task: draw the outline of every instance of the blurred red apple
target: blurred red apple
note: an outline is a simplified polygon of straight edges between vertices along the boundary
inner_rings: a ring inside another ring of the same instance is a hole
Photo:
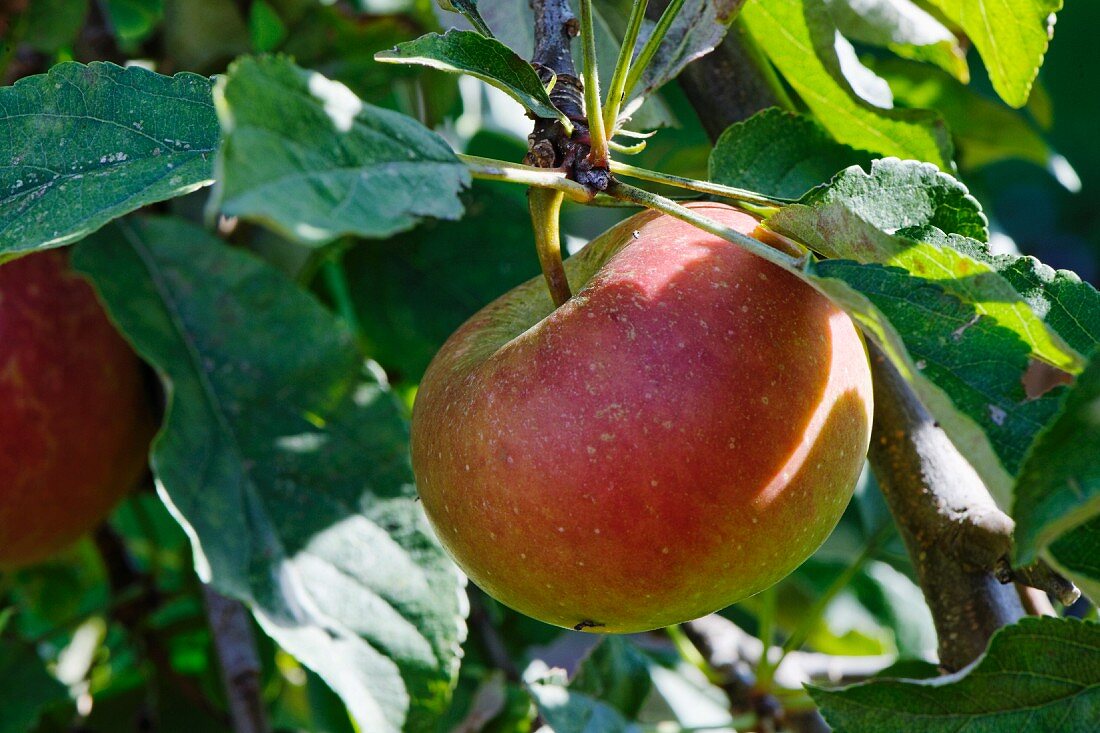
[[[139,360],[109,322],[89,284],[68,268],[66,255],[60,249],[25,256],[0,266],[0,525],[0,567],[11,568],[39,561],[62,549],[101,521],[143,473],[153,422]]]
[[[555,311],[541,278],[514,289],[471,318],[441,347],[420,386],[412,423],[412,457],[423,505],[444,546],[475,583],[507,605],[551,624],[603,632],[631,632],[661,627],[705,615],[767,588],[801,564],[829,536],[850,498],[868,447],[872,410],[871,379],[863,341],[848,316],[797,278],[734,245],[670,217],[645,211],[604,233],[566,264],[576,295]],[[692,208],[748,235],[757,229],[757,220],[727,205],[697,204]]]

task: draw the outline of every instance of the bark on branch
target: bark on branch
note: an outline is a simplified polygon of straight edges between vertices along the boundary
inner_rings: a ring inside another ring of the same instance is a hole
[[[220,662],[230,715],[235,733],[269,733],[270,729],[261,690],[261,667],[248,612],[240,602],[223,596],[209,586],[203,584],[203,589],[207,615],[217,654]]]
[[[1003,584],[993,571],[1000,559],[1010,553],[1012,542],[1013,521],[998,509],[984,484],[879,349],[869,344],[874,385],[875,421],[869,457],[880,487],[906,545],[937,629],[940,665],[953,672],[972,662],[984,651],[992,634],[1000,627],[1014,622],[1026,614],[1014,586]]]

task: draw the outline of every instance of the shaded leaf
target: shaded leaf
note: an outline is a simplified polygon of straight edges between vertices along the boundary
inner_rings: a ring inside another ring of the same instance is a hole
[[[88,65],[65,63],[54,66],[47,74],[27,77],[0,91],[0,159],[6,162],[0,169],[0,256],[66,244],[84,237],[112,219],[150,203],[180,195],[212,183],[214,154],[219,133],[208,80],[185,72],[169,78],[136,66],[127,68],[96,61]]]
[[[823,0],[749,0],[742,13],[744,21],[767,55],[828,131],[839,141],[852,147],[882,154],[931,162],[945,170],[951,170],[952,147],[945,125],[937,113],[924,110],[898,110],[878,108],[858,98],[843,72],[836,48],[837,28]]]
[[[380,242],[365,242],[346,252],[343,262],[369,354],[402,381],[418,382],[432,357],[454,330],[494,298],[540,273],[524,191],[520,187],[477,181],[465,198],[466,214],[459,222],[428,222],[414,230]]]
[[[613,706],[585,693],[574,691],[567,687],[563,675],[552,674],[528,683],[528,689],[535,702],[541,716],[554,733],[636,733],[638,727],[630,722]]]
[[[4,711],[0,718],[0,733],[24,733],[32,728],[45,708],[53,704],[67,700],[66,688],[50,675],[31,645],[0,639],[0,710]]]
[[[1089,365],[1078,377],[1065,399],[1061,413],[1041,433],[1032,446],[1017,481],[1013,516],[1016,522],[1015,537],[1017,560],[1020,564],[1030,564],[1044,547],[1068,530],[1100,516],[1100,382],[1100,358],[1094,356]],[[1092,548],[1094,557],[1100,557],[1100,542]]]
[[[1053,29],[1054,15],[1063,5],[1062,0],[928,0],[931,4],[941,10],[948,19],[960,26],[977,48],[987,69],[994,88],[1009,105],[1019,108],[1025,105],[1046,52]]]
[[[1063,733],[1084,733],[1095,730],[1095,721],[1100,719],[1100,666],[1094,662],[1100,652],[1100,625],[1079,620],[1047,618],[1026,618],[997,632],[976,665],[957,674],[929,680],[875,680],[836,690],[811,687],[809,692],[836,733],[912,733],[952,733],[964,728],[975,733],[1001,733],[1008,731]]]
[[[653,686],[649,672],[650,663],[642,652],[626,638],[619,636],[606,636],[594,647],[583,661],[569,687],[572,692],[587,694],[613,706],[628,720],[634,720]]]
[[[1049,548],[1051,554],[1062,571],[1076,583],[1084,594],[1095,603],[1100,601],[1100,549],[1100,517],[1076,527],[1060,537]]]
[[[732,125],[723,132],[709,155],[709,178],[714,182],[755,191],[775,197],[797,199],[813,187],[827,182],[840,171],[852,165],[870,167],[872,155],[837,142],[812,118],[773,108],[758,113],[746,121]]]
[[[475,32],[451,29],[443,35],[432,33],[409,42],[399,44],[392,50],[375,54],[375,60],[387,63],[416,64],[454,73],[465,73],[480,79],[502,90],[538,117],[567,121],[563,114],[555,108],[533,67],[501,42]]]
[[[1029,346],[1016,334],[943,289],[942,284],[913,276],[900,268],[829,259],[816,264],[811,282],[841,305],[884,350],[958,448],[980,474],[1001,506],[1011,505],[1012,477],[1036,434],[1057,410],[1060,394],[1058,390],[1030,401],[1020,380],[1029,363]]]
[[[469,173],[444,140],[409,117],[363,103],[345,85],[299,68],[282,56],[239,59],[214,89],[225,139],[219,153],[215,202],[225,214],[255,219],[305,243],[319,244],[345,234],[382,238],[410,228],[425,217],[455,219],[463,212],[457,193],[469,183]]]
[[[136,43],[152,33],[162,20],[164,12],[164,0],[104,0],[103,4],[113,31],[122,43]]]
[[[723,39],[731,23],[741,10],[746,0],[684,0],[679,12],[673,21],[655,55],[641,77],[638,89],[633,90],[633,95],[647,95],[673,79],[690,63],[713,50]],[[641,48],[652,32],[656,23],[646,23],[640,35],[637,50]],[[626,90],[629,96],[632,90]]]
[[[197,571],[219,591],[247,602],[264,630],[336,690],[364,731],[424,730],[446,707],[465,631],[458,573],[436,542],[417,502],[407,451],[408,429],[397,402],[364,364],[350,336],[329,312],[270,266],[177,219],[122,222],[88,240],[77,250],[73,264],[92,277],[112,316],[140,353],[160,371],[170,399],[164,425],[153,446],[152,462],[162,496],[192,539]]]

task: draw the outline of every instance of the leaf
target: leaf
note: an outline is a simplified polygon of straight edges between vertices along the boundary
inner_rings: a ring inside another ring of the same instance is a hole
[[[283,57],[242,58],[217,82],[215,97],[224,137],[218,160],[218,180],[213,203],[228,215],[255,219],[303,242],[318,245],[345,234],[381,239],[412,227],[424,217],[455,219],[463,212],[457,193],[470,183],[469,173],[444,140],[409,117],[363,103],[345,85],[299,68]]]
[[[214,153],[219,133],[208,80],[185,72],[169,78],[136,66],[125,68],[97,61],[88,65],[65,63],[54,66],[47,74],[27,77],[0,91],[0,159],[6,162],[0,169],[0,256],[67,244],[86,236],[114,218],[145,205],[190,192],[212,182]]]
[[[641,77],[638,89],[633,90],[633,96],[649,94],[673,79],[690,63],[713,50],[724,38],[730,24],[741,10],[746,0],[684,0],[679,12],[673,21],[655,55]],[[640,49],[652,33],[655,23],[646,23],[640,35],[636,51]]]
[[[4,711],[0,719],[0,733],[22,733],[32,730],[40,715],[47,706],[68,700],[65,687],[50,675],[31,645],[0,639],[0,710]]]
[[[1063,0],[928,0],[950,20],[960,26],[977,48],[987,69],[994,88],[1004,101],[1013,107],[1019,108],[1025,105],[1047,49],[1053,30],[1054,14],[1062,8]]]
[[[164,0],[103,0],[107,15],[116,37],[123,43],[136,43],[148,36],[158,26],[164,15]]]
[[[861,43],[887,48],[902,57],[934,64],[964,83],[969,81],[969,72],[965,54],[955,34],[934,17],[910,0],[825,0],[837,28],[846,38]]]
[[[1029,346],[1015,333],[943,289],[943,284],[912,276],[900,268],[829,259],[815,265],[811,282],[844,308],[884,350],[951,439],[983,479],[1000,506],[1011,506],[1012,477],[1037,433],[1057,410],[1060,394],[1056,391],[1030,401],[1020,380],[1028,365]]]
[[[446,706],[465,632],[460,576],[437,543],[417,502],[407,451],[408,429],[397,403],[356,350],[352,338],[328,311],[260,259],[226,246],[194,226],[172,219],[125,221],[89,239],[75,252],[74,265],[91,276],[114,320],[139,351],[160,373],[170,400],[164,425],[153,446],[152,463],[161,495],[192,540],[197,572],[221,592],[249,603],[260,625],[277,643],[315,671],[340,695],[363,730],[384,732],[426,729]]]
[[[368,350],[399,381],[417,383],[440,346],[462,323],[497,296],[539,274],[525,193],[520,186],[476,181],[465,201],[467,214],[458,222],[439,223],[430,221],[412,231],[380,242],[364,242],[345,253],[343,263]]]
[[[903,229],[902,234],[910,235],[938,246],[949,246],[994,269],[1028,302],[1034,312],[1041,314],[1046,325],[1058,334],[1073,349],[1082,354],[1092,354],[1100,344],[1100,292],[1073,272],[1050,268],[1033,257],[1008,254],[992,255],[987,246],[970,239],[925,228],[911,231]]]
[[[639,727],[633,723],[653,688],[653,682],[650,675],[651,661],[627,638],[619,636],[604,636],[582,661],[573,679],[566,685],[562,670],[553,670],[528,684],[528,689],[546,723],[557,733],[635,733]]]
[[[1095,730],[1095,723],[1100,717],[1100,666],[1094,662],[1100,653],[1100,625],[1075,619],[1026,618],[997,632],[976,665],[954,675],[927,680],[874,680],[837,690],[809,687],[809,692],[836,733],[951,733],[965,729],[970,733],[1002,733],[1009,731],[1083,733]]]
[[[267,3],[262,0],[254,0],[251,4],[249,23],[250,34],[254,50],[262,52],[272,51],[284,41],[288,33],[286,26],[277,12]]]
[[[1084,594],[1095,603],[1100,597],[1100,517],[1076,527],[1065,534],[1052,543],[1049,549],[1059,569],[1076,583]]]
[[[26,28],[22,41],[39,51],[52,53],[73,43],[81,29],[88,11],[88,0],[38,0],[27,4],[26,19]]]
[[[837,30],[824,0],[749,0],[741,14],[746,25],[771,60],[825,128],[840,142],[853,147],[882,154],[931,162],[945,170],[951,170],[953,153],[949,136],[942,120],[935,112],[925,110],[881,109],[858,98],[842,71],[836,49]]]
[[[582,662],[575,677],[569,685],[571,691],[587,694],[613,706],[629,720],[635,719],[653,685],[649,672],[649,662],[643,653],[626,638],[618,636],[606,636],[596,645]]]
[[[492,37],[492,32],[479,12],[477,5],[477,0],[438,0],[439,6],[443,9],[452,12],[459,13],[464,16],[471,25],[483,36]]]
[[[976,306],[976,312],[1017,333],[1037,357],[1068,371],[1079,371],[1083,359],[1056,334],[1002,276],[994,268],[961,250],[939,243],[937,232],[950,232],[980,240],[987,239],[986,221],[977,203],[962,184],[926,164],[886,159],[874,162],[870,174],[855,166],[839,174],[828,186],[810,192],[797,204],[785,207],[768,219],[768,225],[799,240],[827,256],[903,267],[912,274],[938,283],[943,289]]]
[[[249,52],[251,48],[251,33],[245,16],[241,14],[240,4],[233,0],[166,0],[165,19],[162,35],[166,55],[185,68],[209,72],[223,72],[227,64],[235,57]]]
[[[637,733],[638,727],[630,722],[613,706],[585,693],[571,690],[565,683],[564,675],[551,674],[545,677],[530,682],[527,687],[545,723],[556,733]]]
[[[418,64],[453,73],[465,73],[480,79],[502,90],[538,117],[569,122],[562,113],[555,108],[533,67],[501,42],[475,32],[450,29],[443,35],[431,33],[409,42],[399,44],[392,50],[376,54],[375,59],[380,62],[402,64]]]
[[[837,142],[812,118],[774,108],[770,108],[726,129],[715,144],[709,158],[709,179],[717,183],[751,190],[775,197],[796,199],[815,186],[828,182],[837,172],[852,165],[870,167],[872,155]]]
[[[973,89],[940,72],[929,69],[923,65],[898,59],[875,61],[874,71],[888,81],[897,101],[908,107],[932,108],[941,113],[948,124],[955,142],[960,169],[972,170],[1003,160],[1015,158],[1029,161],[1046,169],[1069,189],[1074,190],[1080,186],[1075,173],[1063,157],[1055,152],[1025,116],[983,96]]]
[[[1025,566],[1037,559],[1039,551],[1068,530],[1100,516],[1100,375],[1100,359],[1095,354],[1089,365],[1078,377],[1065,399],[1062,411],[1040,434],[1033,444],[1017,479],[1013,515],[1015,523],[1016,562]],[[1093,549],[1100,555],[1100,544]]]

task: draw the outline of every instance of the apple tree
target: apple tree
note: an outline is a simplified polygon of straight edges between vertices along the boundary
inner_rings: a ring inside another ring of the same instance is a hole
[[[346,732],[1009,731],[1086,733],[1100,726],[1100,293],[1100,238],[1094,5],[1043,0],[0,0],[0,733],[83,731]]]

